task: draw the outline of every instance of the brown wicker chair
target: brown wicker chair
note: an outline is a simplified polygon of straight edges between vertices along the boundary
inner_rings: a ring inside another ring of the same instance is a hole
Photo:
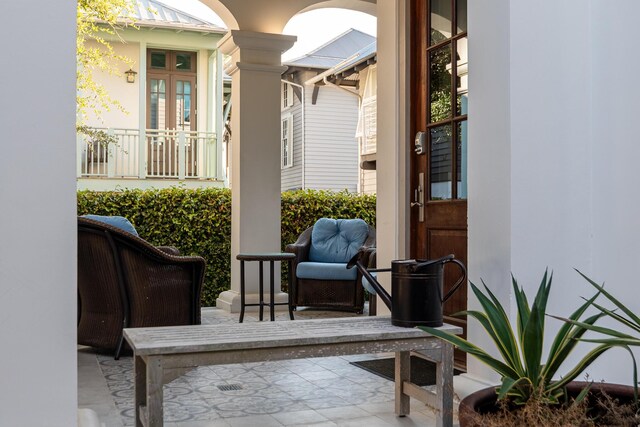
[[[295,243],[286,246],[285,251],[297,255],[292,264],[293,272],[289,291],[292,295],[292,303],[294,309],[301,306],[349,311],[353,311],[362,314],[364,306],[364,292],[361,283],[361,275],[358,271],[356,280],[317,280],[297,277],[298,264],[309,260],[309,255],[311,244],[313,227],[309,227],[299,237]],[[363,248],[375,247],[376,237],[375,229],[368,225],[368,235],[364,243]],[[362,260],[367,265],[368,259]],[[368,250],[362,253],[369,254]]]
[[[94,220],[78,217],[78,344],[114,351],[117,360],[123,348],[123,328],[200,324],[200,296],[205,270],[205,260],[200,257],[178,256],[177,249],[170,247],[155,247],[144,240],[120,229]]]

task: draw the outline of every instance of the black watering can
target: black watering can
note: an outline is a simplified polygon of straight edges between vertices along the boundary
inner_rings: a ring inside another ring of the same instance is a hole
[[[391,269],[375,269],[367,270],[360,260],[360,252],[347,263],[347,268],[357,267],[360,272],[370,283],[387,307],[391,310],[392,324],[396,326],[407,327],[423,326],[438,327],[443,325],[442,304],[447,301],[466,279],[466,268],[453,254],[434,260],[416,260],[412,259],[392,261]],[[444,265],[450,262],[456,264],[460,269],[462,274],[460,278],[443,298],[444,274]],[[392,297],[370,273],[375,272],[387,272],[391,270],[392,280]]]

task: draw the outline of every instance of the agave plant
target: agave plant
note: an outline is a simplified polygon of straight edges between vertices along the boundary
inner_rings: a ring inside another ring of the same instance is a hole
[[[582,339],[582,341],[624,348],[630,353],[633,363],[633,381],[635,398],[637,402],[638,395],[637,364],[633,353],[629,347],[640,347],[640,317],[637,315],[604,288],[604,284],[600,285],[588,277],[578,270],[576,270],[579,274],[591,284],[597,291],[596,295],[589,300],[594,301],[597,296],[601,294],[617,307],[612,310],[593,302],[593,306],[599,310],[602,315],[605,315],[613,319],[637,334],[636,336],[617,330],[590,323],[583,322],[576,319],[555,317],[574,326],[597,332],[604,334],[607,338],[598,338]]]
[[[562,325],[554,340],[544,363],[542,359],[545,325],[545,313],[553,276],[545,273],[532,305],[530,307],[524,291],[511,276],[517,307],[516,327],[514,328],[504,308],[483,281],[484,293],[471,282],[471,287],[484,311],[466,310],[455,315],[469,315],[478,321],[497,347],[502,359],[496,358],[472,343],[458,336],[430,327],[419,328],[450,343],[483,362],[501,376],[501,384],[498,388],[498,399],[508,398],[516,404],[522,405],[535,396],[541,403],[550,404],[558,403],[564,394],[564,387],[573,380],[600,355],[612,346],[610,343],[601,343],[582,358],[579,363],[558,379],[554,379],[560,367],[588,329],[584,326],[592,325],[605,313],[598,313],[580,321],[580,325],[567,322]],[[595,294],[568,317],[574,321],[578,321],[599,295]]]

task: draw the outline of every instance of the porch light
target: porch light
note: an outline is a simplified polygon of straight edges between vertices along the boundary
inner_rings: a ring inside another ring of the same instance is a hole
[[[137,74],[137,72],[133,71],[131,68],[127,71],[125,71],[126,79],[127,83],[135,83],[135,78]]]

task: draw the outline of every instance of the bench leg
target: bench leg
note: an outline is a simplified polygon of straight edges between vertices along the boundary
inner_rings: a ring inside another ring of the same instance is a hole
[[[410,395],[403,393],[403,384],[410,381],[410,351],[395,352],[395,412],[397,416],[402,417],[410,414]]]
[[[135,393],[135,402],[134,406],[135,412],[134,416],[136,421],[136,427],[143,427],[144,424],[141,418],[144,416],[142,412],[146,411],[147,404],[146,399],[146,362],[139,356],[134,356]]]
[[[147,359],[146,370],[146,398],[148,419],[148,423],[147,427],[163,427],[163,381],[164,375],[162,361],[160,357],[149,356]]]
[[[453,427],[453,369],[454,349],[451,344],[442,341],[441,356],[439,361],[436,361],[436,394],[441,397],[437,401],[437,427]]]
[[[245,306],[246,302],[245,300],[246,296],[245,283],[245,261],[241,259],[240,264],[240,284],[241,304],[241,308],[239,320],[239,323],[243,323],[244,316],[245,312]]]

